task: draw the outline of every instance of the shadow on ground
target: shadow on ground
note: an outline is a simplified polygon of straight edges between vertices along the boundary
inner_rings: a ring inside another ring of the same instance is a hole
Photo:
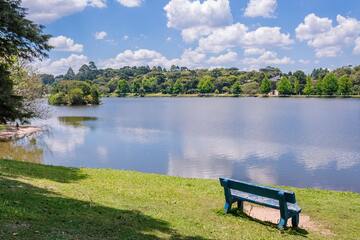
[[[38,179],[45,179],[54,181],[62,183],[68,183],[77,181],[86,178],[88,175],[81,173],[80,169],[76,168],[69,168],[57,166],[50,166],[32,163],[10,160],[0,160],[0,176],[13,178],[20,177],[28,177]]]
[[[271,222],[266,221],[262,221],[256,218],[250,216],[243,212],[238,209],[235,208],[230,211],[230,214],[236,217],[239,217],[247,220],[256,222],[265,226],[268,226],[273,228],[277,228],[277,224],[275,224]],[[287,234],[293,235],[297,235],[300,236],[305,237],[309,234],[307,230],[297,227],[298,228],[288,227],[284,230]],[[223,210],[221,210],[221,213],[223,213]]]
[[[191,239],[200,240],[205,239],[197,236],[183,236],[173,229],[168,222],[145,215],[141,212],[136,210],[125,210],[112,208],[98,205],[94,203],[90,202],[66,198],[51,191],[30,185],[15,179],[21,177],[27,177],[43,179],[44,178],[64,183],[67,183],[85,178],[77,169],[72,169],[39,165],[32,167],[33,164],[11,161],[0,161],[0,239],[25,239],[30,240],[34,239],[38,240],[47,239],[75,239],[79,240],[106,239],[173,239],[187,240]]]

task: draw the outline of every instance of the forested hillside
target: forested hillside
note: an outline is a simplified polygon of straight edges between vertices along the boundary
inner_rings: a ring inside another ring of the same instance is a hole
[[[76,74],[71,67],[64,75],[54,76],[45,74],[41,75],[42,82],[50,86],[51,94],[58,94],[65,86],[69,86],[69,81],[76,80],[75,85],[79,85],[77,81],[84,81],[88,83],[90,88],[97,88],[100,95],[105,96],[111,95],[124,96],[131,93],[133,95],[143,95],[151,93],[157,93],[177,95],[178,94],[206,94],[210,93],[223,94],[242,94],[247,95],[266,94],[271,93],[277,90],[280,95],[360,95],[360,65],[355,67],[349,66],[339,68],[333,71],[321,68],[313,70],[311,74],[307,75],[301,70],[285,73],[278,68],[268,67],[254,71],[241,71],[236,68],[196,69],[189,69],[185,67],[172,66],[169,70],[159,66],[151,68],[147,66],[135,67],[125,67],[118,69],[98,69],[93,62],[82,66]]]

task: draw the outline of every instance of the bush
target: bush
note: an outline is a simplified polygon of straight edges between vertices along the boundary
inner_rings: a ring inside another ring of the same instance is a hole
[[[62,105],[67,104],[66,97],[67,96],[63,93],[54,93],[56,94],[52,94],[49,98],[48,101],[50,105]]]
[[[83,97],[83,91],[79,88],[75,88],[71,90],[70,91],[68,95],[68,104],[71,105],[82,105],[86,103]]]

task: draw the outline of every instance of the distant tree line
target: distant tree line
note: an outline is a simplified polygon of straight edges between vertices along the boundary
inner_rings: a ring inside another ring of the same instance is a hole
[[[41,75],[44,84],[47,84],[58,90],[58,85],[68,81],[76,81],[85,82],[97,89],[99,94],[103,96],[115,95],[120,96],[125,96],[129,94],[141,96],[153,93],[158,93],[175,95],[182,94],[227,94],[240,95],[238,94],[250,95],[276,93],[280,95],[324,95],[328,96],[335,95],[360,95],[360,66],[348,66],[339,68],[332,71],[322,68],[314,69],[310,75],[306,75],[303,71],[299,70],[294,72],[283,73],[280,69],[272,67],[263,68],[256,71],[242,71],[236,68],[196,69],[189,69],[185,67],[172,66],[169,70],[159,66],[150,68],[149,66],[131,67],[124,67],[117,69],[98,69],[93,61],[88,64],[83,64],[76,75],[71,67],[64,75],[55,76],[45,74]]]

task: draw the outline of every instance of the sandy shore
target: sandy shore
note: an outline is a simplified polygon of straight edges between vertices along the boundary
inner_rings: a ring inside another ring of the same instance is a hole
[[[35,126],[21,126],[18,128],[17,128],[14,126],[7,126],[5,130],[0,131],[0,141],[7,141],[16,139],[20,139],[42,131],[43,130],[39,127]]]

